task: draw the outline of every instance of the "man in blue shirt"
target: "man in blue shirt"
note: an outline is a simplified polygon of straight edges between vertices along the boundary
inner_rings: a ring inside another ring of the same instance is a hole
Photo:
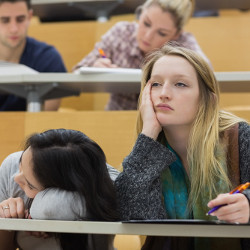
[[[30,0],[0,0],[0,60],[15,63],[23,64],[40,72],[67,72],[59,52],[54,47],[42,42],[36,40],[27,36],[28,29],[33,13],[31,6]],[[12,95],[0,95],[0,111],[26,111],[26,100],[22,98]],[[44,110],[58,110],[60,103],[60,99],[46,100],[44,106]]]

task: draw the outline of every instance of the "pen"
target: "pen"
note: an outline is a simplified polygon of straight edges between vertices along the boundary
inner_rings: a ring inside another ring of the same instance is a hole
[[[230,194],[234,194],[241,193],[250,186],[250,182],[246,182],[248,183],[242,184],[238,186],[230,192]],[[209,215],[221,207],[225,205],[218,205],[220,206],[216,206],[209,211],[206,215]]]
[[[102,58],[106,58],[106,56],[104,52],[100,47],[98,50],[100,54],[102,57]]]

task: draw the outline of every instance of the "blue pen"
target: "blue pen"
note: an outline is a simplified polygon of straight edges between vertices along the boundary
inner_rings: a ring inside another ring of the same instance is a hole
[[[250,186],[250,182],[246,182],[248,183],[242,184],[240,185],[231,191],[230,194],[235,194],[240,193],[242,192]],[[209,211],[206,215],[209,215],[221,207],[225,205],[218,205],[220,206],[216,206]]]

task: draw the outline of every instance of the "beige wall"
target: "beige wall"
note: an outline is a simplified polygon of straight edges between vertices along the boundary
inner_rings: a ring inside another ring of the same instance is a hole
[[[186,30],[191,32],[194,34],[203,50],[211,61],[215,71],[249,71],[250,67],[250,48],[249,44],[250,34],[250,29],[247,28],[250,22],[250,11],[246,12],[232,11],[223,11],[220,17],[214,17],[192,18],[186,27]]]

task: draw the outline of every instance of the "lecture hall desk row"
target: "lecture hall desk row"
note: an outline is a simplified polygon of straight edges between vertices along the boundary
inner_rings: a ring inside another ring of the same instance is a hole
[[[216,72],[225,71],[250,71],[250,48],[249,44],[250,38],[250,30],[247,25],[250,21],[250,11],[242,12],[236,10],[232,11],[221,11],[220,17],[208,17],[192,18],[184,29],[194,34],[201,47],[210,60]],[[103,34],[118,21],[125,20],[131,21],[135,20],[134,15],[122,15],[118,16],[113,16],[108,22],[103,23],[92,21],[41,23],[35,19],[29,29],[29,35],[54,45],[62,55],[68,71],[71,71],[73,66],[83,58],[88,52],[92,50],[95,42],[99,40],[102,34]],[[71,108],[78,110],[103,110],[110,95],[104,93],[86,94],[82,93],[80,97],[69,97],[63,98],[62,107]],[[250,94],[222,94],[221,101],[222,107],[226,106],[245,105],[250,105]]]

